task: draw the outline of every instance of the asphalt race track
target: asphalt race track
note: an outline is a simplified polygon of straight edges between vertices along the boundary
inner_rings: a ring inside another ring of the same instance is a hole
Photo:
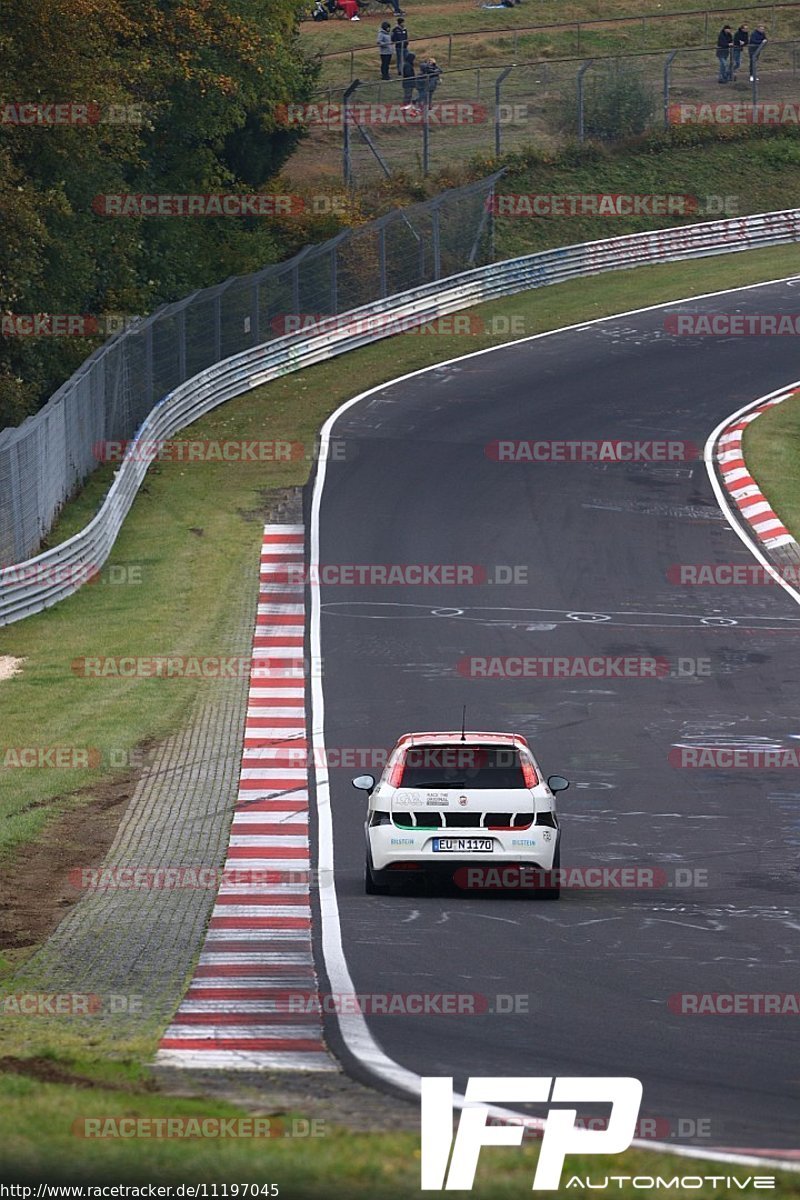
[[[331,435],[345,455],[328,463],[320,514],[320,564],[471,564],[528,568],[526,582],[444,586],[323,585],[320,592],[325,730],[328,752],[390,747],[404,731],[459,727],[463,702],[471,729],[518,731],[527,736],[546,773],[565,773],[573,785],[560,799],[563,866],[659,867],[668,881],[659,889],[566,889],[559,903],[443,892],[375,898],[363,895],[363,797],[349,785],[356,768],[331,769],[335,859],[344,951],[358,993],[478,993],[499,1011],[475,1015],[368,1016],[369,1029],[389,1057],[420,1075],[454,1075],[459,1089],[470,1075],[634,1075],[644,1082],[643,1114],[659,1119],[660,1136],[690,1144],[763,1149],[796,1147],[800,1097],[797,1016],[682,1015],[667,1003],[680,993],[789,993],[798,991],[800,783],[792,770],[675,768],[667,758],[674,745],[799,747],[800,607],[779,586],[679,587],[666,574],[675,563],[754,563],[719,510],[701,457],[711,430],[737,408],[800,377],[800,351],[792,337],[685,337],[663,331],[667,312],[800,312],[800,283],[786,282],[661,308],[522,343],[428,371],[369,395],[338,418]],[[458,670],[464,656],[646,656],[699,661],[699,672],[654,679],[471,678]],[[499,463],[484,452],[496,440],[672,439],[695,443],[701,458],[672,464]],[[694,886],[675,886],[674,868],[698,870]],[[328,1037],[353,1068],[329,1017]],[[700,1142],[691,1136],[696,1121],[706,1122]]]

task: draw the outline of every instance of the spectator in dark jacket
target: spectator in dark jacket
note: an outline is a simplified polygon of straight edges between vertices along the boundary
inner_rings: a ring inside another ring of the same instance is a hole
[[[733,35],[730,25],[725,24],[718,35],[716,53],[719,65],[719,83],[728,83],[731,78],[731,49],[733,41]]]
[[[403,59],[408,45],[409,37],[403,17],[399,17],[395,26],[391,33],[391,40],[395,48],[396,55],[397,71],[398,75],[402,75]]]
[[[421,104],[426,105],[432,104],[435,91],[440,81],[442,73],[434,58],[423,60],[418,70],[418,97]]]
[[[750,69],[750,81],[753,82],[757,77],[757,62],[767,38],[764,24],[758,24],[750,37],[748,46]]]
[[[734,74],[739,69],[741,62],[741,55],[744,48],[747,47],[749,40],[749,26],[743,22],[736,31],[733,37],[733,70]]]
[[[404,100],[406,108],[413,108],[413,95],[416,84],[415,61],[417,56],[411,51],[406,51],[403,61],[403,67],[402,71]]]

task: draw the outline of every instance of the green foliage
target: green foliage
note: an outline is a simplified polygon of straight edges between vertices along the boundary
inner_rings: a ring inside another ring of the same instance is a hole
[[[256,218],[118,217],[100,215],[92,202],[101,195],[274,191],[273,180],[293,150],[298,135],[283,128],[275,115],[280,104],[306,99],[313,88],[318,68],[300,49],[297,30],[302,0],[138,0],[134,6],[123,0],[8,0],[0,9],[0,50],[4,63],[1,104],[69,102],[96,106],[100,121],[81,125],[33,126],[0,122],[0,298],[1,313],[141,314],[193,290],[277,260],[300,243],[291,227]],[[88,338],[0,337],[0,429],[35,410],[97,344]],[[132,119],[108,122],[111,107]]]
[[[584,77],[584,131],[586,138],[607,142],[643,134],[648,127],[656,106],[656,98],[642,71],[626,60],[617,60],[601,68],[590,68]],[[571,134],[578,132],[578,107],[576,89],[572,88],[560,108],[562,129]]]

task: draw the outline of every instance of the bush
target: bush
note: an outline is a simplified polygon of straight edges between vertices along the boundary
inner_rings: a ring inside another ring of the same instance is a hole
[[[586,138],[602,141],[613,141],[642,134],[652,124],[656,109],[656,95],[640,69],[629,63],[618,60],[602,69],[589,69],[584,78],[584,133]],[[578,133],[578,104],[575,84],[571,84],[559,107],[563,115],[561,123],[563,131],[574,136]]]
[[[643,133],[651,123],[655,108],[655,98],[652,90],[639,69],[628,63],[618,61],[601,72],[587,72],[584,105],[584,127],[586,137],[607,141],[633,136]]]

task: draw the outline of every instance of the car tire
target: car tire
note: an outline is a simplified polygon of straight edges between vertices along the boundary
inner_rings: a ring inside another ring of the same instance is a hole
[[[534,898],[545,901],[552,901],[560,899],[560,885],[548,888],[531,889],[530,895]],[[551,871],[554,872],[560,869],[560,843],[556,849],[552,866]]]
[[[373,876],[369,858],[365,859],[364,882],[364,890],[366,895],[386,895],[391,891],[387,885],[381,885],[376,883]]]

